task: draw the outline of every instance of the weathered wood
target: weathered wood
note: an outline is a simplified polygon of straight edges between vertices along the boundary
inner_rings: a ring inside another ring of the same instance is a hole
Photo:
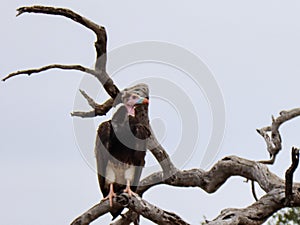
[[[277,155],[282,148],[282,141],[279,129],[282,124],[296,117],[300,116],[300,108],[296,108],[291,110],[286,111],[286,110],[280,112],[280,116],[276,118],[275,119],[272,115],[272,122],[271,126],[267,126],[260,129],[257,129],[257,131],[264,139],[266,143],[267,147],[267,151],[269,152],[271,159],[269,160],[262,160],[259,162],[266,164],[273,164],[275,161]]]
[[[177,215],[173,213],[165,211],[156,206],[153,205],[147,201],[136,195],[129,196],[126,192],[122,194],[113,199],[113,205],[117,207],[126,207],[130,209],[140,215],[158,224],[165,225],[189,225]],[[99,217],[103,215],[108,212],[110,208],[108,199],[97,204],[90,209],[86,212],[74,220],[70,225],[87,225]],[[134,218],[130,218],[130,222],[134,220],[136,217]]]
[[[35,73],[38,73],[52,69],[72,70],[77,70],[79,71],[88,73],[92,75],[96,76],[97,74],[94,70],[84,67],[80,65],[69,65],[55,64],[51,64],[53,65],[48,65],[40,68],[34,69],[21,70],[16,72],[11,73],[1,80],[4,81],[5,81],[15,76],[24,74],[29,76]]]
[[[298,149],[294,147],[293,146],[291,156],[292,154],[292,163],[290,167],[286,172],[285,177],[285,205],[288,206],[293,206],[294,202],[293,189],[293,176],[295,171],[298,166],[299,162],[299,149]]]
[[[84,91],[80,90],[81,93],[88,102],[89,104],[93,109],[93,110],[88,112],[84,112],[76,111],[71,113],[71,116],[81,117],[82,118],[86,118],[100,116],[106,115],[107,112],[112,108],[114,103],[114,99],[112,98],[109,99],[102,104],[99,104],[94,101],[91,97],[87,95]]]

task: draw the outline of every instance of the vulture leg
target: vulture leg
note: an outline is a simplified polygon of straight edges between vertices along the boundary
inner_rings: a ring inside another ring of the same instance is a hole
[[[127,184],[126,187],[123,192],[125,193],[129,193],[128,194],[130,197],[135,193],[131,190],[130,185],[130,180],[127,180]]]
[[[116,197],[116,194],[113,189],[113,183],[111,183],[110,186],[110,190],[108,196],[105,197],[105,199],[104,197],[102,201],[104,201],[108,199],[109,199],[110,207],[114,206],[113,205],[113,197]]]

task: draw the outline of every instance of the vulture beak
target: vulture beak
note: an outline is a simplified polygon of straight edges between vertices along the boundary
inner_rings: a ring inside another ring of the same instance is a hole
[[[149,104],[149,100],[147,98],[141,97],[140,97],[136,103],[137,104]]]

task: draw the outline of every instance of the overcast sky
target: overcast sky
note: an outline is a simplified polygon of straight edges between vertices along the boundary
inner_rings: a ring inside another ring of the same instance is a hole
[[[1,77],[15,70],[38,67],[52,63],[79,64],[92,67],[95,60],[93,44],[95,37],[92,32],[66,18],[41,15],[25,15],[15,18],[15,9],[21,6],[37,4],[67,7],[106,27],[108,34],[108,51],[115,51],[136,42],[153,41],[172,44],[185,51],[194,53],[216,82],[213,90],[222,94],[224,100],[226,124],[225,134],[220,149],[213,149],[212,163],[227,155],[236,155],[255,160],[268,158],[265,144],[255,130],[271,123],[271,115],[300,105],[299,91],[300,75],[299,59],[300,55],[300,3],[296,1],[285,2],[276,0],[260,1],[240,1],[236,0],[220,1],[157,1],[97,1],[87,0],[81,3],[70,1],[22,1],[10,0],[3,3],[0,17],[1,33]],[[94,167],[93,149],[95,138],[95,130],[100,122],[110,117],[84,120],[71,118],[70,112],[74,110],[91,110],[78,93],[78,88],[85,87],[89,93],[100,102],[108,98],[96,80],[81,73],[55,70],[30,77],[20,76],[0,84],[0,138],[0,171],[1,181],[0,192],[1,222],[6,225],[67,224],[102,199]],[[164,146],[176,162],[178,167],[187,169],[199,166],[211,137],[214,121],[210,98],[205,87],[194,85],[193,80],[200,79],[197,74],[187,74],[175,65],[153,62],[129,65],[116,71],[111,71],[116,84],[121,88],[142,81],[149,81],[151,90],[150,109],[151,122]],[[240,177],[231,179],[214,194],[208,194],[198,188],[183,188],[159,186],[148,191],[144,196],[148,201],[164,209],[178,213],[184,219],[192,224],[199,224],[205,214],[208,220],[216,217],[223,208],[245,207],[254,202],[249,185]],[[300,120],[296,119],[282,126],[283,149],[271,171],[282,177],[290,164],[290,146],[300,146]],[[194,131],[189,140],[196,149],[188,150],[179,148],[185,125],[193,120],[196,127],[187,127]],[[147,158],[146,173],[157,169],[155,161],[149,152]],[[109,224],[110,214],[97,220],[92,224]],[[176,154],[189,156],[183,162],[176,160]],[[151,224],[148,220],[143,220],[142,224]],[[296,170],[296,180],[300,177]],[[130,51],[129,55],[138,53]]]

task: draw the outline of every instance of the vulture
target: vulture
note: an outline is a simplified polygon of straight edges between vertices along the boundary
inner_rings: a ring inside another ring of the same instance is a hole
[[[117,106],[117,110],[113,115],[111,120],[102,123],[99,127],[97,133],[95,152],[97,165],[98,179],[100,188],[103,195],[103,200],[109,199],[110,207],[111,207],[110,212],[114,219],[119,215],[120,215],[123,209],[113,209],[113,198],[120,193],[126,192],[130,196],[136,191],[140,178],[143,167],[145,165],[146,145],[146,140],[150,135],[148,114],[149,96],[148,86],[144,84],[138,84],[133,87],[126,89],[119,94],[116,101],[121,102]]]

